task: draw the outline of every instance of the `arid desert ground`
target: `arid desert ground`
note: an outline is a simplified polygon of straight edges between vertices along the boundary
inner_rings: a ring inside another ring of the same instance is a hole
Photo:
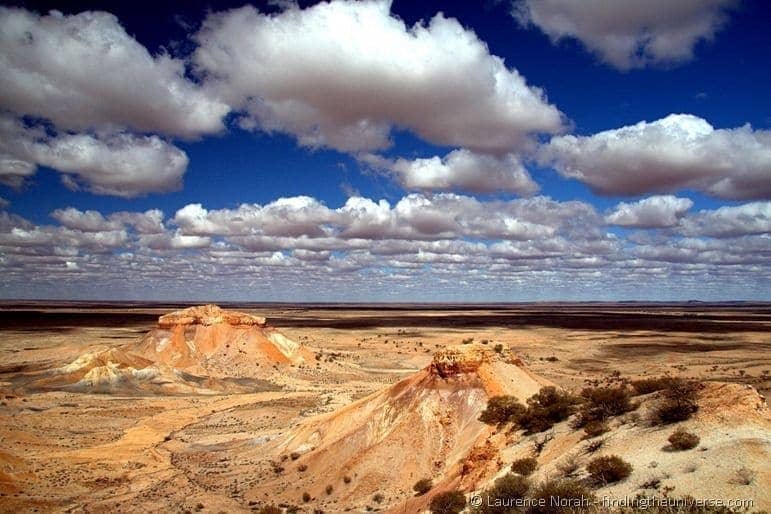
[[[178,317],[164,324],[157,318],[187,305],[103,304],[6,304],[0,313],[0,512],[253,512],[271,506],[304,512],[424,511],[434,491],[459,490],[469,495],[489,487],[519,458],[535,455],[538,462],[533,484],[559,475],[584,476],[591,441],[564,421],[536,435],[481,423],[478,418],[490,397],[506,393],[523,401],[547,384],[578,394],[584,387],[666,375],[700,381],[699,411],[682,425],[700,436],[700,445],[683,453],[667,450],[667,437],[678,424],[662,427],[645,422],[658,393],[635,396],[635,410],[612,418],[598,454],[618,454],[633,465],[632,475],[620,482],[595,488],[597,497],[645,494],[752,500],[750,511],[771,509],[771,418],[764,400],[771,388],[771,306],[762,304],[711,305],[553,304],[482,306],[221,305],[255,316],[236,320],[192,321]],[[431,478],[435,490],[418,497],[411,487],[421,478]]]

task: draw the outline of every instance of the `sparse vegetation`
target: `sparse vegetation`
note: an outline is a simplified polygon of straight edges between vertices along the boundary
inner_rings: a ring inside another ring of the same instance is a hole
[[[570,479],[558,479],[544,482],[537,487],[530,496],[534,501],[532,506],[527,510],[528,514],[570,514],[587,511],[594,501],[594,493],[579,481]],[[560,498],[560,505],[554,505],[552,501],[553,498]]]
[[[346,484],[350,484],[352,480],[350,476],[347,475],[343,477],[343,482]]]
[[[532,474],[536,469],[538,464],[536,459],[532,457],[528,457],[515,460],[511,465],[511,471],[520,475],[524,476],[528,476]]]
[[[458,514],[466,507],[466,500],[464,494],[459,491],[446,491],[437,494],[431,499],[429,509],[432,514]]]
[[[516,397],[503,395],[491,397],[488,401],[487,407],[481,414],[479,420],[486,424],[495,425],[502,425],[511,422],[516,422],[525,411],[525,407],[520,403]]]
[[[581,393],[583,401],[574,424],[575,428],[584,427],[593,422],[602,422],[611,417],[626,413],[635,409],[631,402],[631,394],[628,388],[624,385],[608,387],[585,388]]]
[[[504,346],[503,345],[499,343],[494,346],[494,348],[493,348],[496,353],[500,354],[503,352],[504,348]]]
[[[538,437],[534,440],[533,451],[538,456],[543,450],[548,442],[552,440],[554,436],[551,432],[540,437]]]
[[[307,465],[303,464],[300,464],[297,469],[301,472],[305,472],[307,469]]]
[[[649,394],[658,391],[669,388],[680,381],[682,380],[680,379],[668,376],[662,376],[660,377],[643,379],[631,381],[631,384],[636,394],[639,395]]]
[[[552,386],[542,387],[539,392],[527,400],[527,410],[517,418],[517,425],[529,434],[546,431],[551,428],[557,423],[565,420],[574,412],[577,401],[573,396]]]
[[[302,501],[306,503],[307,503],[311,500],[311,496],[308,492],[304,492],[302,495]]]
[[[325,491],[327,495],[331,495],[334,490],[333,486],[331,485],[327,485],[325,489]]]
[[[649,489],[658,490],[661,485],[661,479],[657,477],[651,477],[644,482],[638,487],[641,489]]]
[[[474,338],[473,337],[469,337],[462,340],[462,344],[466,345],[474,342]]]
[[[424,478],[417,481],[413,486],[413,490],[416,494],[416,496],[421,496],[425,494],[430,491],[433,486],[432,480],[429,478]]]
[[[735,472],[733,478],[730,482],[740,485],[750,485],[754,482],[756,475],[755,471],[745,467],[742,467]]]
[[[482,504],[473,511],[480,514],[505,514],[513,511],[511,505],[497,505],[495,500],[505,500],[509,502],[513,500],[521,499],[525,497],[530,488],[530,482],[524,477],[510,473],[495,480],[494,485],[482,493]]]
[[[672,448],[676,450],[688,450],[696,447],[699,443],[700,439],[697,435],[687,431],[682,428],[678,428],[669,436],[668,440]]]
[[[603,434],[609,431],[609,427],[605,421],[595,420],[587,423],[583,428],[587,438],[593,438]]]
[[[384,495],[380,493],[376,493],[373,497],[372,499],[375,503],[380,504],[384,499]]]
[[[258,514],[282,514],[282,509],[276,506],[271,504],[271,505],[264,506],[258,510]]]
[[[605,439],[595,439],[587,444],[585,448],[585,453],[591,454],[596,452],[603,447],[605,443]]]
[[[575,455],[571,455],[564,459],[557,467],[558,470],[563,478],[573,478],[577,473],[580,468],[580,464],[578,460]]]
[[[586,468],[593,482],[597,485],[603,485],[618,482],[628,477],[632,471],[632,466],[621,458],[615,455],[597,457],[589,462]]]
[[[651,420],[653,424],[658,425],[675,423],[689,419],[698,409],[696,398],[699,386],[698,382],[678,380],[673,382],[665,389],[661,390],[661,398],[653,410]]]

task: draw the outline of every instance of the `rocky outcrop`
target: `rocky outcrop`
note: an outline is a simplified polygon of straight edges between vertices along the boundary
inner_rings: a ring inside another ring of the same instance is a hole
[[[531,373],[524,364],[514,353],[507,349],[496,351],[487,346],[479,345],[464,345],[464,346],[445,348],[435,353],[432,362],[427,369],[429,373],[433,374],[443,379],[472,374],[480,379],[488,395],[493,396],[499,394],[511,394],[523,401],[537,392],[541,387],[553,384],[546,380]]]
[[[141,392],[205,394],[221,391],[238,392],[249,391],[250,384],[264,388],[281,374],[286,366],[303,364],[314,360],[314,353],[266,324],[265,318],[223,309],[215,305],[203,305],[180,310],[160,317],[156,328],[147,333],[141,340],[125,345],[84,354],[74,361],[35,380],[30,386],[35,389],[58,389],[94,392],[131,394]]]
[[[348,504],[365,506],[375,492],[394,498],[408,492],[419,478],[428,477],[447,483],[462,480],[472,482],[497,461],[487,441],[493,430],[478,420],[490,397],[497,394],[510,394],[525,399],[551,383],[530,373],[512,352],[496,352],[487,346],[474,344],[442,350],[434,355],[433,362],[422,370],[389,387],[334,412],[310,418],[263,447],[254,449],[255,455],[272,454],[277,459],[289,454],[298,456],[296,465],[307,471],[291,475],[291,480],[302,490],[328,499],[331,511]],[[316,481],[317,476],[327,477],[329,483],[339,483],[347,477],[356,477],[357,488],[329,494],[324,489],[325,482]],[[259,497],[276,488],[278,484],[267,481],[250,492]],[[412,512],[423,510],[422,507],[408,510]],[[389,470],[400,470],[396,475]]]
[[[45,390],[62,390],[80,392],[129,394],[140,393],[183,394],[211,394],[216,392],[205,387],[169,366],[157,363],[119,348],[114,348],[106,350],[86,353],[64,366],[54,370],[47,376],[39,379],[33,384],[36,389]]]
[[[274,366],[301,364],[314,360],[312,353],[298,343],[289,339],[267,325],[264,318],[240,312],[226,310],[214,305],[204,305],[177,311],[160,317],[157,328],[151,331],[140,341],[131,347],[131,351],[154,362],[159,362],[190,373],[218,378],[227,377],[253,377],[268,378]]]
[[[225,310],[216,305],[210,304],[200,306],[196,306],[173,312],[159,317],[158,323],[158,327],[167,329],[182,325],[199,325],[210,326],[224,323],[233,326],[266,326],[266,318],[251,315],[243,312]]]

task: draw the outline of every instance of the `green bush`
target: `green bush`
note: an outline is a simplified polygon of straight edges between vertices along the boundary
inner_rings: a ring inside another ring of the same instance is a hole
[[[423,478],[415,483],[413,486],[413,492],[414,490],[417,496],[421,496],[425,494],[431,490],[433,486],[431,478]]]
[[[458,514],[466,507],[466,500],[464,494],[459,491],[446,491],[437,494],[432,498],[429,505],[429,509],[432,514]]]
[[[531,494],[530,498],[536,501],[525,511],[529,514],[574,514],[580,512],[591,511],[591,506],[595,498],[593,492],[579,481],[570,479],[558,479],[542,483]],[[558,499],[556,503],[551,500]]]
[[[603,421],[611,417],[619,415],[635,409],[631,403],[631,393],[625,385],[613,387],[604,387],[586,388],[581,393],[583,401],[574,424],[576,428],[585,426],[592,422]]]
[[[525,476],[529,476],[536,470],[537,466],[537,459],[530,457],[526,458],[522,458],[514,461],[511,465],[511,471],[520,475]]]
[[[672,448],[676,450],[686,450],[694,448],[699,444],[700,438],[695,434],[688,432],[682,428],[679,428],[669,436],[668,440]]]
[[[598,457],[590,461],[586,468],[593,482],[598,485],[603,485],[618,482],[628,477],[632,471],[632,466],[618,456],[612,455]]]
[[[483,492],[481,505],[474,509],[474,512],[478,514],[507,514],[513,511],[512,504],[512,500],[524,499],[530,487],[529,480],[521,476],[510,473],[495,480],[493,486]]]
[[[517,424],[529,434],[546,431],[551,428],[554,424],[565,420],[574,412],[577,401],[573,396],[552,386],[542,387],[539,392],[528,399],[526,411],[518,417]]]
[[[516,421],[525,412],[525,407],[520,403],[516,397],[503,395],[491,397],[488,401],[487,407],[481,414],[479,420],[486,424],[495,425],[501,425],[512,421]]]

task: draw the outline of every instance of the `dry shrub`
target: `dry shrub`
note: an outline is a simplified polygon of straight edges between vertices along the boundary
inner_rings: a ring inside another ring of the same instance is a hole
[[[639,486],[640,489],[649,489],[658,490],[661,485],[661,479],[657,477],[651,477]]]
[[[466,500],[464,494],[459,491],[446,491],[437,494],[430,500],[429,509],[432,514],[458,514],[466,507]]]
[[[577,400],[571,395],[552,386],[542,387],[539,392],[527,400],[528,408],[517,420],[517,424],[529,434],[542,432],[552,428],[554,424],[563,421],[573,414]]]
[[[542,452],[545,447],[554,437],[553,433],[547,433],[542,436],[538,437],[534,440],[533,447],[533,451],[537,456]]]
[[[587,469],[593,482],[598,485],[603,485],[618,482],[628,477],[632,471],[632,466],[618,456],[614,455],[597,457],[589,462]]]
[[[754,482],[756,475],[755,471],[745,467],[739,469],[735,472],[734,477],[730,482],[740,485],[750,485]]]
[[[681,380],[682,379],[666,376],[636,380],[631,381],[631,384],[637,395],[641,395],[648,394],[665,389],[668,389]]]
[[[583,428],[587,438],[591,438],[596,437],[605,433],[609,431],[609,428],[606,422],[598,420],[594,420],[587,423]]]
[[[413,486],[413,490],[416,494],[416,496],[421,496],[425,494],[431,490],[433,486],[432,480],[429,478],[423,478],[416,482]]]
[[[585,448],[585,452],[589,454],[595,453],[603,447],[605,443],[605,439],[595,439],[587,444]]]
[[[574,412],[577,401],[573,396],[552,386],[546,386],[527,400],[527,407],[523,406],[514,396],[495,396],[489,399],[487,406],[480,416],[479,420],[489,425],[502,425],[508,423],[514,423],[528,434],[543,432],[551,428],[554,424],[565,420]]]
[[[624,385],[619,386],[586,388],[580,393],[584,401],[581,406],[577,418],[573,424],[576,428],[585,426],[593,422],[601,422],[611,417],[626,413],[635,408],[631,402],[631,394],[628,388]]]
[[[486,408],[481,414],[479,420],[486,424],[493,425],[502,425],[512,421],[516,421],[525,411],[525,407],[519,402],[517,398],[513,396],[502,395],[500,396],[494,396],[489,399]]]
[[[511,467],[511,471],[520,475],[525,476],[529,476],[536,470],[537,466],[537,459],[530,457],[526,458],[522,458],[512,462]]]
[[[282,509],[274,505],[269,505],[262,507],[258,512],[258,514],[282,514]]]
[[[585,512],[587,508],[576,508],[575,505],[586,504],[591,505],[594,500],[594,493],[579,481],[570,479],[559,479],[545,482],[539,485],[532,493],[530,497],[534,500],[542,500],[543,506],[533,501],[533,505],[527,509],[527,514],[573,514],[577,512]],[[560,502],[553,503],[552,498],[558,498]]]
[[[698,409],[697,400],[697,393],[702,384],[692,381],[676,380],[670,384],[668,388],[661,390],[661,398],[652,410],[652,415],[651,420],[654,425],[661,425],[675,423],[689,419]]]
[[[669,436],[668,440],[672,448],[676,450],[688,450],[696,447],[699,443],[700,439],[697,435],[687,431],[681,427],[676,430]]]
[[[501,505],[496,505],[496,500],[503,500],[510,501],[524,498],[529,490],[530,484],[527,478],[510,473],[495,480],[493,486],[482,493],[482,504],[473,510],[478,514],[506,514],[511,512],[511,506]]]
[[[569,456],[558,465],[557,468],[563,478],[573,478],[577,473],[580,468],[580,463],[577,457],[575,455]]]

